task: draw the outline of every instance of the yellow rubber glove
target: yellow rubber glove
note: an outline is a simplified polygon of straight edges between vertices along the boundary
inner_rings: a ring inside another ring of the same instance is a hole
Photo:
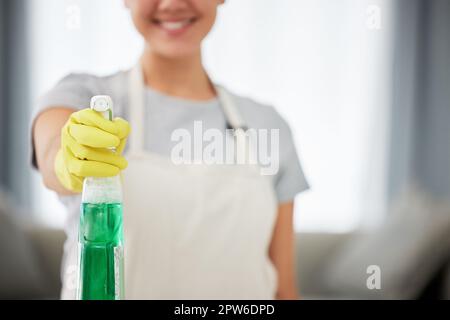
[[[83,109],[83,110],[73,113],[63,128],[61,134],[61,148],[58,152],[56,157],[54,166],[55,172],[59,180],[65,188],[74,192],[78,193],[82,191],[84,177],[109,177],[118,175],[120,171],[127,167],[127,162],[122,155],[130,129],[128,122],[120,118],[116,118],[112,121],[107,120],[99,113],[91,109]],[[116,148],[115,151],[107,148]]]

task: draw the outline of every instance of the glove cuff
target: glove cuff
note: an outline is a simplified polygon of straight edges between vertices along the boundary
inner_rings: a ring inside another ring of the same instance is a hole
[[[79,177],[73,176],[68,170],[65,163],[64,158],[63,150],[59,149],[55,158],[54,166],[54,170],[57,177],[59,181],[63,186],[65,188],[73,192],[78,193],[82,193],[83,183],[83,179]]]

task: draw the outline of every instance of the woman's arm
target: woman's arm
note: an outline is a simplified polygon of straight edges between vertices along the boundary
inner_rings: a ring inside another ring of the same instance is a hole
[[[55,174],[54,165],[56,155],[61,145],[61,130],[71,115],[76,110],[63,107],[54,107],[56,108],[51,108],[39,114],[35,120],[32,132],[38,169],[42,176],[44,184],[46,187],[62,195],[69,195],[74,194],[65,188],[64,188]]]
[[[277,218],[269,250],[269,255],[278,273],[278,280],[277,299],[288,299],[292,300],[300,298],[297,290],[294,266],[294,236],[293,218],[294,206],[293,202],[279,204]]]

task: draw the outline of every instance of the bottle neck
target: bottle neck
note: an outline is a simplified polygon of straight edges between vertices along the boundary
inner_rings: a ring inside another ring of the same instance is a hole
[[[119,175],[112,177],[89,177],[85,178],[83,186],[82,199],[82,203],[122,203],[122,192],[121,179]]]

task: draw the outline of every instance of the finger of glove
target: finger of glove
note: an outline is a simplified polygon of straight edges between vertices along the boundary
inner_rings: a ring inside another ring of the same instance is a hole
[[[121,140],[119,146],[116,147],[116,153],[120,155],[122,155],[123,151],[125,148],[127,142],[127,138],[125,138]]]
[[[54,167],[55,173],[58,179],[63,186],[67,189],[73,192],[81,192],[83,184],[83,178],[76,176],[72,174],[68,171],[66,163],[67,163],[66,158],[64,154],[64,149],[60,149],[55,159]]]
[[[107,163],[117,167],[122,170],[128,166],[128,163],[125,158],[121,156],[121,152],[126,141],[121,141],[118,147],[119,151],[115,151],[109,150],[105,148],[94,148],[80,144],[69,134],[68,135],[69,126],[65,126],[63,129],[62,140],[62,144],[65,151],[69,153],[72,157],[76,157],[80,160],[89,160]]]
[[[97,148],[106,148],[117,147],[120,143],[120,139],[116,136],[110,133],[98,128],[80,124],[71,124],[69,127],[69,133],[74,139],[77,143],[87,146]]]
[[[117,131],[117,137],[120,139],[122,139],[127,138],[131,130],[129,123],[125,120],[119,117],[118,117],[114,119],[113,122],[116,127]]]
[[[101,162],[86,160],[80,160],[74,156],[68,163],[68,169],[71,174],[81,177],[110,177],[118,175],[120,171],[118,167],[105,163]]]
[[[68,145],[74,156],[80,160],[89,160],[94,161],[101,162],[115,166],[122,170],[126,168],[128,164],[124,157],[123,157],[118,153],[107,149],[101,148],[93,148],[78,144],[79,143],[69,143]]]
[[[106,119],[98,112],[94,110],[90,109],[84,109],[79,111],[72,114],[70,119],[77,124],[83,124],[83,125],[96,127],[117,136],[118,129],[115,123]]]
[[[69,190],[78,193],[82,192],[83,187],[83,183],[84,179],[75,175],[71,174],[71,179],[69,187]]]

